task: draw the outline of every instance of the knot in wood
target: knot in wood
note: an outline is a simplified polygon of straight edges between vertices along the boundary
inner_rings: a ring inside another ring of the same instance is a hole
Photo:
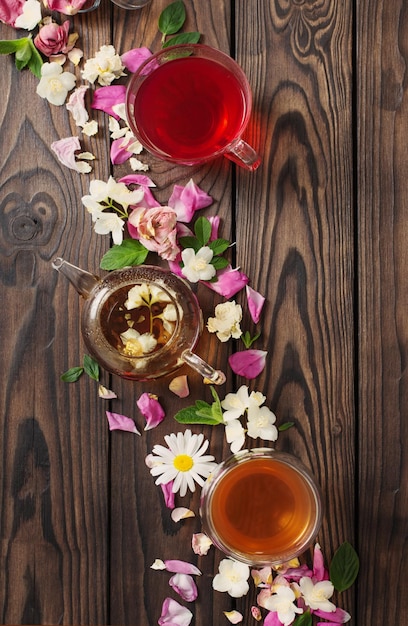
[[[42,230],[40,221],[37,219],[28,215],[17,215],[13,220],[11,226],[11,231],[15,239],[22,241],[27,241],[31,240],[36,237],[38,233]]]

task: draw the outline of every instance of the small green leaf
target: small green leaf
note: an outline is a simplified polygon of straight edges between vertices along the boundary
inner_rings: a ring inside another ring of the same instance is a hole
[[[182,248],[192,248],[196,253],[202,247],[197,239],[197,238],[190,236],[186,236],[184,237],[180,237],[179,240],[179,244],[180,244]]]
[[[310,612],[308,611],[307,611],[301,615],[298,616],[293,623],[292,626],[312,626],[312,617]]]
[[[230,242],[228,240],[219,238],[208,243],[208,245],[215,255],[218,255],[223,253],[230,246]]]
[[[41,56],[38,51],[32,43],[32,53],[29,61],[27,66],[30,70],[37,78],[41,79],[41,69],[43,64],[43,60]]]
[[[144,262],[148,254],[148,250],[137,240],[133,239],[126,239],[119,245],[113,245],[104,255],[101,260],[100,267],[105,270],[110,270],[119,269],[128,266],[140,265]]]
[[[295,422],[288,421],[283,423],[278,427],[278,431],[281,432],[283,432],[291,428],[295,425]]]
[[[19,47],[15,54],[16,66],[19,66],[18,69],[21,69],[27,65],[32,55],[32,48],[30,43],[32,43],[30,39],[28,39],[24,46]]]
[[[199,42],[201,35],[199,32],[190,32],[186,33],[182,33],[178,34],[164,42],[161,47],[165,48],[171,46],[183,44],[194,44]]]
[[[196,221],[194,227],[194,231],[197,238],[200,243],[201,247],[205,246],[209,241],[211,234],[212,227],[210,222],[207,218],[203,217],[199,217]]]
[[[164,35],[170,35],[179,31],[185,22],[186,14],[184,3],[180,0],[177,0],[166,7],[159,16],[158,27],[160,31]]]
[[[342,592],[349,588],[354,582],[358,574],[359,568],[359,557],[351,544],[345,541],[337,550],[334,555],[329,568],[330,574],[330,579],[337,591]]]
[[[215,421],[216,419],[218,424],[223,422],[223,414],[221,404],[221,402],[217,393],[213,386],[210,387],[210,388],[214,401],[211,407],[212,416]]]
[[[211,259],[210,263],[214,266],[216,270],[218,270],[226,268],[229,264],[229,263],[228,259],[218,256],[216,256]]]
[[[209,412],[203,409],[197,410],[195,406],[191,406],[180,410],[176,413],[174,417],[176,421],[182,424],[196,424],[213,425],[217,425],[219,422],[213,418],[211,413],[211,409],[209,407]]]
[[[261,333],[258,333],[253,336],[255,337],[251,337],[249,331],[245,331],[240,337],[243,342],[245,347],[249,349],[254,342],[259,338]]]
[[[9,40],[0,40],[0,54],[12,54],[16,52],[20,48],[25,45],[25,41],[29,38],[21,38],[23,39]]]
[[[76,382],[83,373],[85,368],[78,366],[77,367],[73,367],[68,370],[62,374],[60,378],[61,378],[62,381],[71,383],[72,382]]]
[[[98,364],[93,358],[86,354],[84,356],[83,362],[84,372],[94,380],[99,381],[100,373],[100,369]]]

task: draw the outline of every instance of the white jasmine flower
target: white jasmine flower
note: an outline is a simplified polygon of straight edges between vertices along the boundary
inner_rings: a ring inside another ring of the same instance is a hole
[[[76,78],[73,73],[63,71],[62,67],[56,63],[52,62],[50,63],[44,63],[41,68],[41,78],[36,90],[38,95],[43,98],[46,98],[50,103],[58,106],[64,104],[67,97],[68,92],[75,87]]]
[[[242,319],[242,307],[233,300],[218,304],[215,308],[215,317],[208,318],[207,327],[210,333],[216,333],[217,338],[222,342],[228,341],[231,337],[235,338],[239,338],[242,333],[240,326],[240,322]]]
[[[299,587],[305,603],[313,610],[321,610],[327,612],[333,612],[337,609],[333,603],[329,601],[334,592],[334,586],[330,580],[326,580],[320,581],[314,584],[310,577],[302,577],[299,583]]]
[[[165,303],[166,302],[171,302],[170,297],[165,291],[156,285],[146,283],[142,283],[136,285],[129,290],[127,299],[124,304],[127,310],[131,310],[143,306],[150,306],[157,302]],[[171,315],[170,310],[168,315]]]
[[[294,592],[289,586],[283,585],[276,586],[276,592],[264,601],[264,607],[268,610],[277,612],[279,621],[285,626],[290,626],[294,621],[296,614],[302,614],[304,609],[297,607],[294,603],[296,597]]]
[[[138,159],[137,158],[131,157],[129,161],[130,166],[133,171],[148,171],[149,169],[149,165],[144,163]]]
[[[193,283],[197,282],[201,280],[206,281],[210,280],[216,275],[216,268],[210,263],[213,257],[213,251],[207,246],[200,248],[197,253],[191,248],[187,248],[182,251],[182,260],[184,264],[182,270],[183,276]]]
[[[105,86],[110,85],[114,79],[127,75],[122,71],[126,68],[122,64],[120,56],[116,52],[114,46],[110,45],[103,45],[94,57],[87,60],[81,73],[84,80],[88,80],[90,83],[94,84],[96,80],[100,85]]]
[[[221,405],[224,410],[223,417],[224,421],[226,422],[237,419],[243,415],[250,404],[249,391],[248,386],[242,385],[236,393],[228,393],[221,402]]]
[[[157,477],[155,483],[156,485],[169,483],[174,480],[172,489],[173,493],[180,492],[180,496],[184,496],[189,488],[191,492],[195,492],[195,482],[202,487],[206,479],[216,466],[213,456],[204,454],[209,444],[208,440],[204,440],[204,434],[193,434],[188,428],[186,431],[168,435],[164,438],[168,447],[156,444],[153,448],[151,457],[152,463],[150,470],[152,475]]]
[[[15,23],[15,27],[24,29],[29,30],[33,30],[42,19],[41,8],[41,3],[37,0],[26,0],[22,8],[22,13],[16,18]]]
[[[219,565],[219,571],[215,577],[214,577],[212,585],[215,590],[222,592],[226,592],[233,597],[241,597],[247,593],[249,589],[248,579],[250,575],[250,569],[248,565],[239,562],[233,559],[226,558],[221,561]]]
[[[94,229],[96,233],[102,235],[111,233],[114,245],[120,245],[123,240],[123,236],[124,222],[117,214],[109,212],[101,212],[97,213],[95,212],[91,215],[94,222]]]
[[[130,328],[120,335],[121,340],[124,345],[124,352],[129,356],[142,356],[151,353],[155,348],[157,344],[157,341],[153,335],[149,333],[140,334],[137,330]]]
[[[86,208],[95,208],[97,206],[102,210],[113,201],[120,205],[125,209],[130,205],[139,203],[142,199],[144,194],[143,190],[137,190],[131,191],[124,183],[116,182],[114,178],[110,176],[107,182],[96,179],[91,181],[89,190],[90,194],[82,197],[82,202]]]
[[[249,407],[247,415],[248,415],[247,430],[248,435],[253,438],[260,438],[265,440],[276,441],[278,437],[278,430],[274,424],[276,421],[276,416],[267,406],[259,407],[254,405]]]
[[[97,134],[98,130],[98,123],[94,119],[83,124],[82,129],[82,133],[87,136],[93,136]]]
[[[234,419],[225,423],[225,430],[226,440],[230,445],[230,449],[233,454],[239,451],[243,447],[245,440],[245,431],[241,423],[238,419]]]

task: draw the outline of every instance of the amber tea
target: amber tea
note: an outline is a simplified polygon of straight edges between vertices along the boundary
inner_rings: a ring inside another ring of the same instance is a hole
[[[252,564],[273,564],[285,562],[300,554],[310,545],[317,533],[320,525],[321,509],[319,493],[312,477],[298,461],[289,455],[261,449],[240,454],[225,463],[214,477],[209,479],[203,491],[202,516],[207,532],[216,546],[234,558]]]

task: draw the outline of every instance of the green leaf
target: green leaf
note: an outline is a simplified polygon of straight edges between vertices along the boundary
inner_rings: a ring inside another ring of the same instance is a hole
[[[253,336],[255,337],[251,337],[249,331],[245,331],[240,337],[243,342],[245,347],[249,349],[254,342],[259,338],[261,333],[258,333]]]
[[[229,264],[229,263],[228,259],[218,256],[216,256],[211,259],[210,263],[218,270],[226,268]]]
[[[32,43],[30,39],[28,39],[25,44],[16,51],[15,56],[16,66],[20,69],[24,68],[28,63],[32,55]]]
[[[281,432],[283,432],[289,429],[295,425],[295,422],[288,421],[283,423],[278,427],[278,431]]]
[[[335,553],[331,562],[329,570],[330,574],[330,579],[337,591],[342,592],[349,588],[354,582],[358,574],[359,568],[359,557],[351,544],[347,542],[344,542]]]
[[[213,419],[218,421],[216,422],[218,423],[222,423],[223,421],[223,414],[221,404],[221,402],[217,393],[213,386],[210,387],[210,388],[214,401],[211,407],[212,415]]]
[[[25,43],[29,38],[21,38],[23,39],[9,40],[0,40],[0,54],[11,54],[17,52],[18,49],[25,45]]]
[[[30,70],[37,78],[41,79],[41,68],[43,64],[43,60],[37,49],[35,47],[32,43],[32,53],[29,61],[27,65]]]
[[[211,234],[212,227],[210,222],[207,218],[203,217],[199,217],[196,221],[194,227],[194,231],[197,238],[201,245],[201,247],[206,245],[209,241]]]
[[[158,28],[163,35],[170,35],[179,31],[185,22],[186,14],[184,3],[180,0],[176,0],[170,4],[164,9],[159,17],[158,24]]]
[[[312,616],[310,612],[306,611],[301,615],[296,618],[292,625],[293,626],[312,626]]]
[[[208,243],[208,245],[215,255],[218,255],[223,253],[230,246],[230,242],[226,239],[218,238]]]
[[[186,236],[184,237],[180,237],[179,240],[179,244],[180,244],[182,248],[192,248],[196,253],[201,247],[200,242],[194,237],[190,236]]]
[[[128,266],[139,265],[143,263],[148,255],[148,251],[138,240],[132,239],[126,239],[119,245],[113,245],[104,255],[101,260],[100,267],[105,270],[110,270],[119,269]]]
[[[65,382],[69,382],[69,383],[77,381],[84,371],[84,367],[76,366],[78,367],[73,367],[68,370],[61,375],[61,380]]]
[[[93,358],[86,354],[84,355],[83,364],[84,372],[94,380],[99,381],[100,371],[99,365],[98,364]]]
[[[199,42],[201,35],[199,32],[190,32],[186,33],[181,33],[169,39],[161,45],[164,48],[175,45],[186,44],[194,44]]]
[[[176,421],[182,424],[196,424],[213,425],[217,425],[219,422],[212,417],[211,409],[208,404],[208,410],[201,409],[197,410],[196,406],[192,406],[182,409],[176,413],[174,417]]]

